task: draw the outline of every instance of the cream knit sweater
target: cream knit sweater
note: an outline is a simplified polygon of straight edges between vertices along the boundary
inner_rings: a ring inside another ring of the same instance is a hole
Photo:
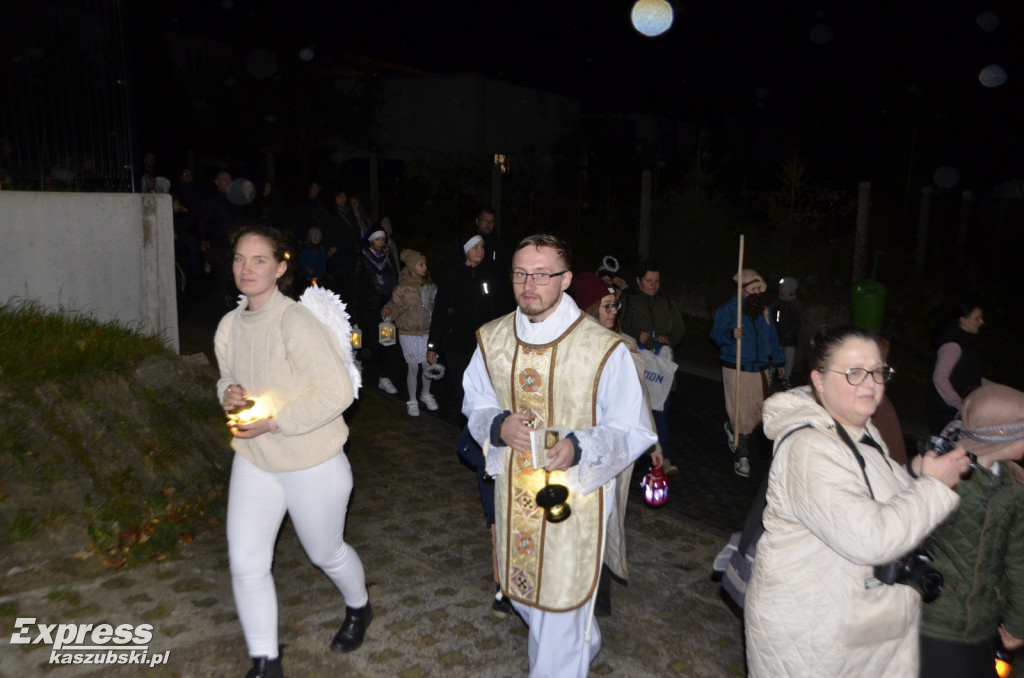
[[[216,396],[221,403],[227,387],[237,383],[250,395],[260,398],[274,418],[279,433],[266,433],[251,439],[233,438],[232,446],[235,451],[260,468],[272,472],[294,471],[313,467],[342,452],[349,432],[341,413],[353,403],[353,390],[337,340],[311,312],[275,289],[274,294],[260,310],[248,311],[245,304],[225,315],[218,327],[214,340],[220,375]]]

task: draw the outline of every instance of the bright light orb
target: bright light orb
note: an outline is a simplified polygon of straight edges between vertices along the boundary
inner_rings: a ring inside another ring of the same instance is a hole
[[[633,7],[631,14],[631,20],[635,29],[642,34],[649,37],[657,36],[665,32],[671,27],[673,20],[673,8],[666,0],[637,0]]]
[[[1004,85],[1007,80],[1007,75],[1004,69],[996,64],[984,67],[979,74],[979,80],[982,85],[987,88],[995,88]]]

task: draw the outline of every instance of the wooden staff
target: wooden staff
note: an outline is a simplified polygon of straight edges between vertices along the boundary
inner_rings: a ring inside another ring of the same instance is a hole
[[[742,362],[742,336],[736,339],[735,389],[733,427],[733,446],[738,448],[739,440],[740,396],[740,378]],[[737,283],[737,301],[736,328],[742,330],[742,307],[743,299],[742,295],[743,285],[742,277],[744,253],[744,235],[741,233],[739,241],[739,252],[738,267],[736,279]]]

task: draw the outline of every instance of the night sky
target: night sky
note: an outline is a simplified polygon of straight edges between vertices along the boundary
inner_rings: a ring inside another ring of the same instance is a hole
[[[1019,120],[1024,97],[1024,8],[1020,2],[793,2],[779,3],[747,1],[672,2],[676,19],[670,31],[654,39],[640,35],[630,24],[631,1],[527,0],[509,3],[450,0],[335,2],[249,0],[163,3],[143,10],[145,29],[200,34],[237,44],[243,52],[259,48],[272,50],[282,67],[296,68],[302,48],[313,49],[312,65],[349,53],[437,73],[469,72],[578,97],[588,112],[654,113],[704,125],[737,126],[791,137],[794,150],[825,145],[855,156],[864,145],[905,145],[913,133],[932,149],[935,164],[949,164],[988,183],[1021,173]],[[1000,87],[985,87],[978,81],[981,70],[990,65],[1002,66],[1008,80]]]
[[[573,94],[601,108],[684,113],[696,104],[719,102],[720,106],[794,106],[815,89],[868,87],[966,95],[980,87],[977,75],[984,66],[997,62],[1010,69],[1022,62],[1022,4],[1009,2],[771,3],[746,1],[674,2],[675,24],[666,34],[651,39],[634,31],[628,18],[633,2],[525,1],[510,3],[487,3],[474,0],[378,1],[367,3],[280,2],[244,0],[202,1],[151,9],[163,26],[276,49],[281,60],[296,59],[301,48],[314,45],[319,54],[336,49],[440,72],[478,71],[494,77]],[[987,11],[998,18],[998,28],[983,29],[977,22]]]

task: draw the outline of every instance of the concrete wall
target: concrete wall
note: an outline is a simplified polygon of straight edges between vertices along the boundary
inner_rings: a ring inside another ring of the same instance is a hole
[[[33,299],[50,306],[82,311],[102,321],[115,320],[139,324],[144,332],[162,335],[169,347],[177,353],[179,346],[175,286],[172,204],[169,195],[50,192],[25,192],[0,190],[0,229],[5,245],[0,268],[0,304],[15,299]]]

